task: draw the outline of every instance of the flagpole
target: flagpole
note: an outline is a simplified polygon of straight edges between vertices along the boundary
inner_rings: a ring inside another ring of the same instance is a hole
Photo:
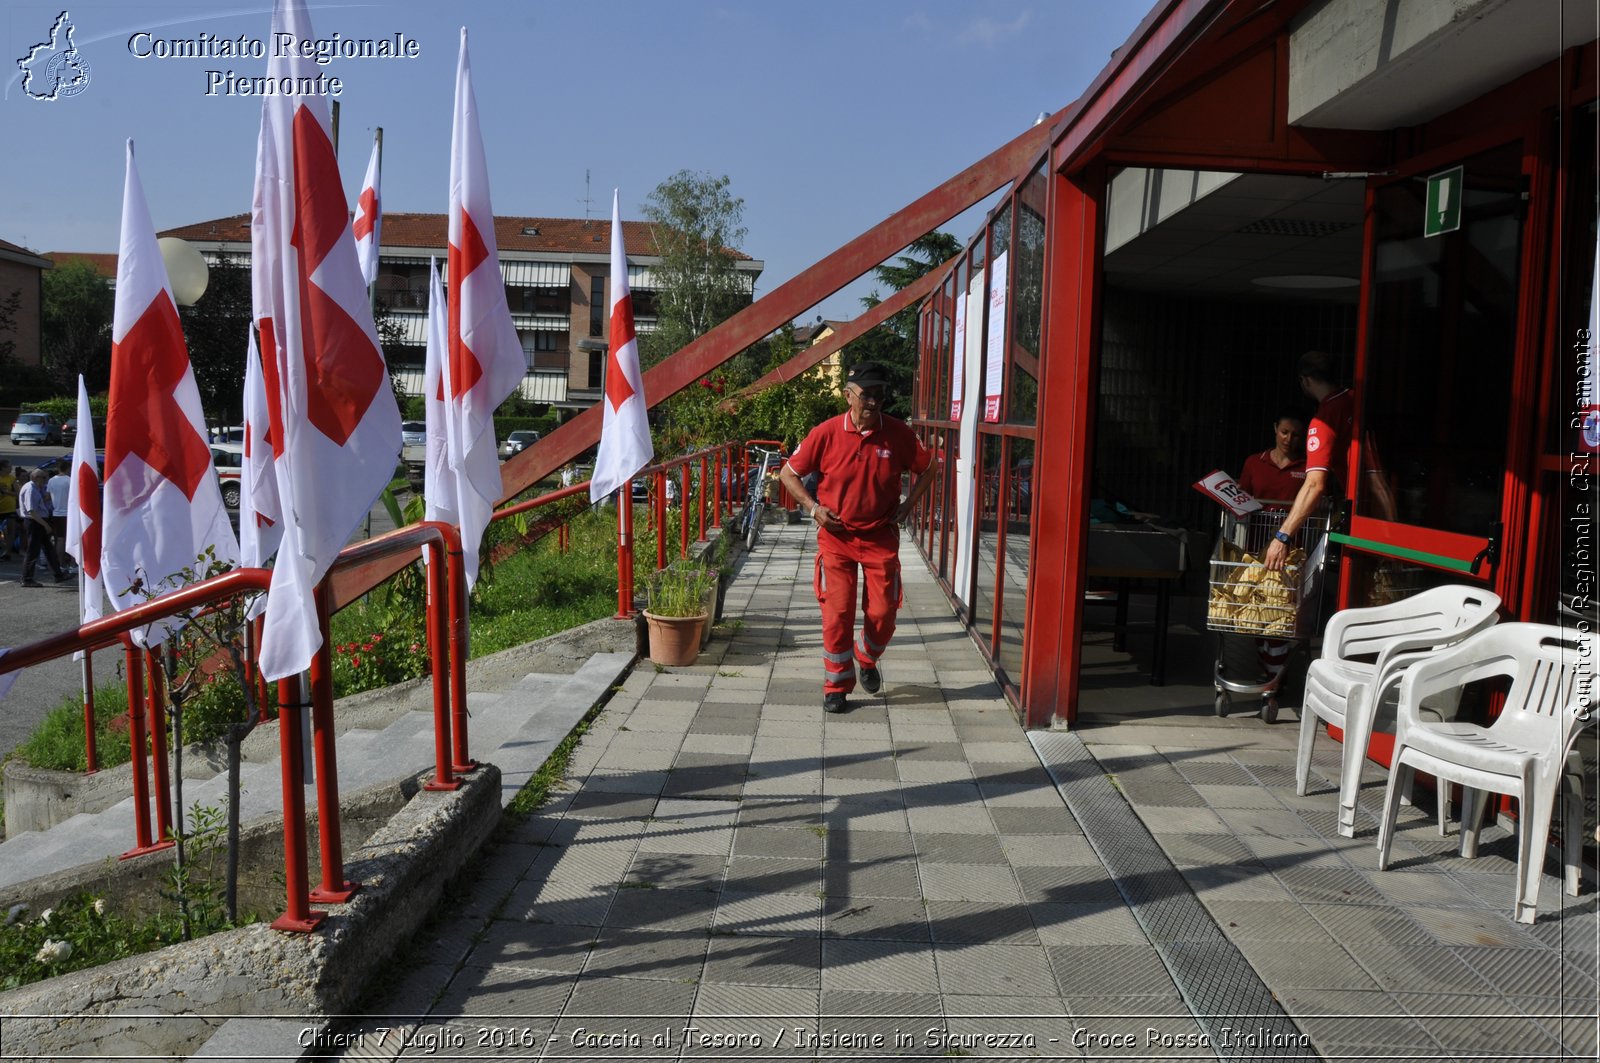
[[[381,178],[383,131],[382,127],[377,127],[375,133],[375,146],[378,170]],[[376,273],[373,282],[368,286],[369,302],[369,308],[376,314]],[[374,236],[375,245],[381,238],[381,229]],[[380,247],[374,246],[373,251],[375,255],[381,255]]]
[[[375,143],[378,171],[381,178],[383,127],[377,127],[375,133]],[[376,316],[376,283],[377,275],[375,269],[373,282],[368,285],[369,309],[375,320]],[[370,507],[363,522],[363,538],[368,539],[372,538],[372,517]],[[374,246],[372,253],[376,256],[380,254],[381,227],[373,233]],[[334,102],[334,144],[337,152],[337,123],[338,119],[337,102]],[[369,596],[363,595],[363,605],[367,602]]]

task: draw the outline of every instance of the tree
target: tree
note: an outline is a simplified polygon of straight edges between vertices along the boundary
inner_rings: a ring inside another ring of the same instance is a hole
[[[912,306],[844,348],[840,359],[846,369],[866,361],[882,365],[891,381],[891,391],[885,412],[903,419],[912,414],[912,388],[917,362],[917,310]],[[953,235],[934,230],[917,239],[892,263],[883,264],[873,269],[877,280],[895,291],[903,290],[961,251],[962,245]],[[876,306],[883,300],[876,290],[861,300],[866,310]]]
[[[656,330],[646,336],[641,353],[647,364],[654,364],[716,326],[751,301],[736,270],[737,246],[748,234],[742,223],[744,201],[730,192],[730,178],[682,170],[660,183],[647,198],[643,210],[650,223],[659,263],[651,269],[658,281],[656,300],[658,310]]]
[[[251,275],[248,269],[228,259],[222,259],[209,267],[206,291],[194,305],[180,308],[180,317],[203,408],[208,419],[218,424],[241,424],[246,349],[252,321]]]
[[[115,299],[112,289],[95,269],[85,261],[68,261],[42,273],[41,342],[44,363],[56,387],[76,393],[76,377],[82,373],[90,392],[103,390],[109,386],[112,324]]]
[[[4,337],[0,342],[0,368],[11,369],[15,351],[15,340],[16,314],[20,307],[21,290],[16,288],[8,296],[0,297],[0,337]]]
[[[656,329],[640,337],[641,363],[647,367],[662,361],[749,304],[751,296],[735,267],[740,255],[735,246],[747,235],[742,223],[743,200],[730,192],[730,178],[683,170],[655,187],[643,206],[661,263],[651,268],[656,278]],[[719,409],[720,397],[752,381],[755,358],[743,355],[661,405],[655,418],[658,455],[672,454],[687,446],[723,442],[737,429]]]

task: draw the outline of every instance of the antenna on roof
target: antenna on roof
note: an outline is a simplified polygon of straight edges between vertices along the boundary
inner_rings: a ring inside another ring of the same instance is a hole
[[[590,193],[591,176],[590,169],[586,167],[585,174],[585,196],[577,201],[585,205],[585,220],[586,224],[591,220],[592,206],[592,199]]]

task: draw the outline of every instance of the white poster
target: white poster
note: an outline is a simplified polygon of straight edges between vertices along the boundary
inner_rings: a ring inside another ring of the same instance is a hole
[[[1004,345],[1008,286],[1008,252],[1002,252],[992,260],[990,273],[986,354],[984,422],[995,423],[1000,421],[1005,359]]]
[[[952,340],[950,420],[957,421],[961,420],[964,390],[966,335],[966,299],[958,295],[955,301],[954,323]]]
[[[975,538],[975,489],[977,442],[977,405],[965,403],[960,420],[956,466],[956,528],[954,590],[959,600],[970,609],[973,553]],[[956,368],[966,381],[966,390],[972,390],[981,368],[982,349],[981,336],[983,276],[979,273],[972,277],[964,299],[962,340],[963,362]]]

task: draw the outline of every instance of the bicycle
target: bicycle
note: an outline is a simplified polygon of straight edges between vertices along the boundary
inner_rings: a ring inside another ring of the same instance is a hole
[[[740,529],[748,550],[753,551],[757,546],[764,517],[767,489],[767,476],[782,452],[753,446],[749,448],[762,456],[759,474],[752,478]]]

